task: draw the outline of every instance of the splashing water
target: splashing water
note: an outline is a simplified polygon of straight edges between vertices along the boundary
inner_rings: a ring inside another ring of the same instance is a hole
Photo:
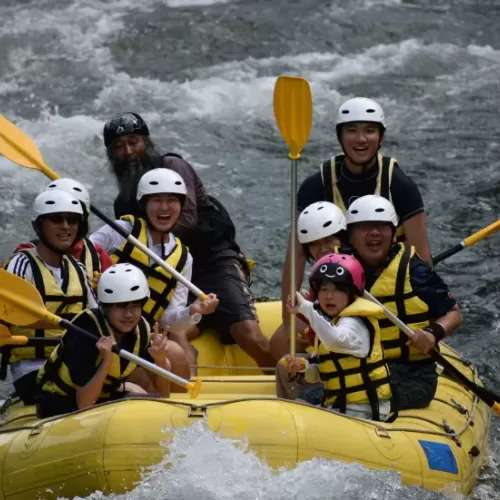
[[[447,498],[441,494],[401,485],[399,473],[372,471],[358,464],[349,464],[321,459],[316,459],[301,463],[294,469],[275,472],[252,452],[244,441],[238,441],[222,438],[208,429],[202,421],[188,427],[173,431],[173,441],[168,443],[169,453],[162,462],[144,474],[143,480],[137,488],[125,494],[104,496],[102,492],[93,493],[85,500],[96,500],[104,498],[111,500],[141,500],[154,498],[160,500],[190,500],[194,498],[201,500],[228,500],[237,498],[241,500],[341,500],[397,500],[402,499],[435,500]]]

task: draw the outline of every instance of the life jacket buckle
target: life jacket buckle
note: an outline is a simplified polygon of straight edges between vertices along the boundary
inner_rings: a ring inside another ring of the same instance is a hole
[[[207,407],[205,406],[199,406],[191,405],[191,406],[188,413],[188,418],[205,418],[207,415]]]

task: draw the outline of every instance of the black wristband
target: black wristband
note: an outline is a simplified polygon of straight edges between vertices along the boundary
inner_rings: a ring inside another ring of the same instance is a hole
[[[445,337],[446,333],[443,327],[439,324],[434,322],[422,329],[432,334],[436,340],[436,344],[440,341]]]

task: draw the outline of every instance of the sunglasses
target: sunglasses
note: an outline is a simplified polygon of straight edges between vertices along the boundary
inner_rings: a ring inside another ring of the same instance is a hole
[[[53,215],[49,215],[45,218],[54,224],[61,224],[65,222],[63,221],[66,221],[68,225],[78,225],[81,221],[82,223],[82,218],[78,215],[62,215],[57,214]]]

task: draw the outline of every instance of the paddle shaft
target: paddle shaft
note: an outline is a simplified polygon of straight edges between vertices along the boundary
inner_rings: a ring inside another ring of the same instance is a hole
[[[488,390],[476,384],[470,380],[442,355],[436,349],[432,349],[428,354],[432,359],[440,364],[447,371],[450,376],[470,390],[492,408],[496,413],[500,415],[500,404],[496,401],[500,401],[500,397]],[[390,310],[367,291],[365,289],[364,297],[378,305],[383,309],[384,313],[389,320],[409,337],[413,336],[414,332]]]
[[[166,270],[193,293],[196,297],[200,297],[203,301],[206,297],[206,294],[188,280],[186,278],[158,256],[136,238],[130,234],[114,221],[108,217],[99,210],[95,206],[91,205],[90,210],[98,217],[111,227],[129,242],[138,248],[147,255],[159,265]]]
[[[183,276],[138,240],[123,229],[94,206],[92,204],[90,208],[93,213],[111,227],[132,244],[137,247],[168,272],[191,291],[197,297],[205,300],[206,296],[202,291]],[[20,146],[17,142],[11,139],[8,134],[2,134],[3,140],[15,150],[28,160],[28,164],[22,164],[22,166],[35,167],[47,176],[50,180],[56,180],[61,177],[53,170],[45,164],[43,160],[36,157],[29,148]],[[30,147],[40,155],[39,151],[35,144],[27,137],[23,139],[30,142]],[[14,128],[17,132],[23,134],[11,122],[2,117],[9,126]]]
[[[444,260],[466,248],[478,242],[492,234],[500,229],[500,220],[498,220],[493,223],[470,236],[465,239],[459,243],[448,249],[442,252],[433,258],[433,266]]]
[[[190,382],[148,361],[125,350],[120,348],[115,345],[111,348],[113,352],[123,358],[133,362],[142,367],[172,381],[181,386],[187,388],[192,388],[193,384]],[[87,331],[79,327],[64,319],[59,319],[58,324],[65,329],[70,330],[89,339],[89,341],[97,342],[98,338]]]
[[[290,288],[291,304],[293,308],[295,306],[297,285],[296,283],[297,239],[297,164],[298,160],[292,157],[291,162],[291,239],[290,262]],[[294,316],[291,312],[290,315],[290,355],[293,359],[296,354],[296,324]]]

